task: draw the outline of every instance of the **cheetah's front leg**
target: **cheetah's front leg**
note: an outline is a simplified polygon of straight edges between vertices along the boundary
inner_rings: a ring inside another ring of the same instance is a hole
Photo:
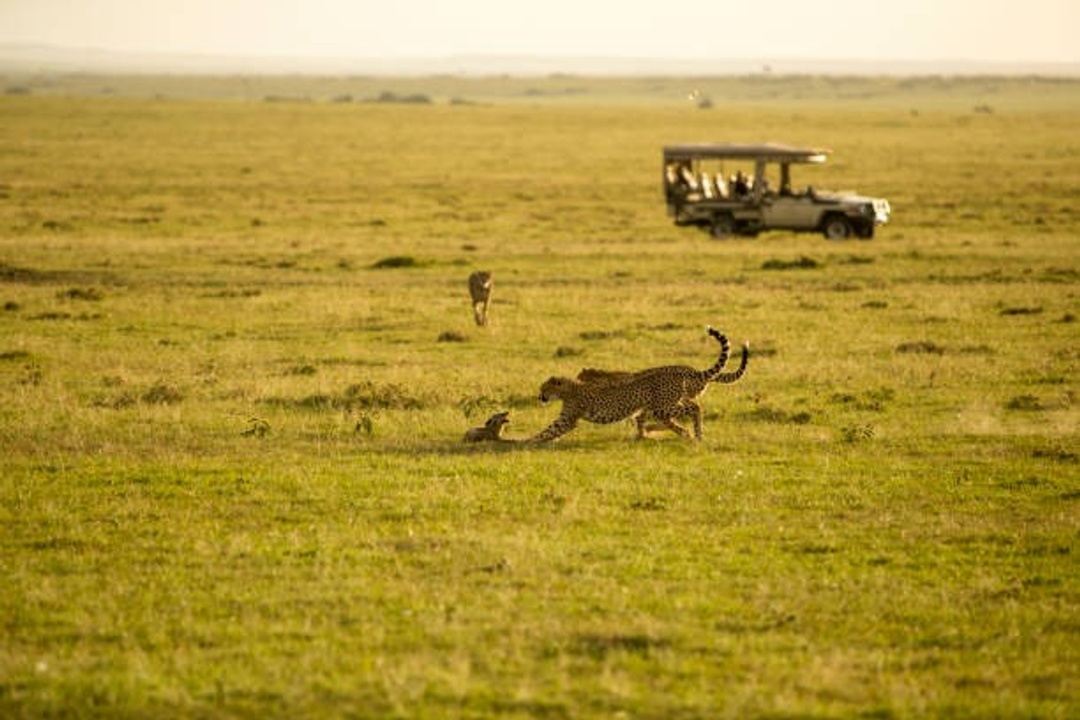
[[[703,435],[702,418],[702,411],[700,406],[695,400],[685,400],[679,414],[681,416],[690,415],[692,419],[694,439],[701,441]]]
[[[526,441],[532,443],[540,443],[552,441],[574,429],[577,424],[578,418],[563,414],[561,414],[549,426],[539,433]]]

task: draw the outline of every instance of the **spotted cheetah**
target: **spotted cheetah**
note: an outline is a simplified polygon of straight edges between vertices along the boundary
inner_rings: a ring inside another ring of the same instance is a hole
[[[639,373],[624,371],[613,371],[594,368],[583,368],[575,378],[584,384],[609,385],[625,382]],[[662,425],[658,424],[647,410],[634,417],[638,439],[644,438],[647,433],[667,429]],[[676,420],[693,416],[693,405],[681,403],[671,419]],[[640,372],[649,372],[648,369]],[[647,422],[653,420],[652,424]]]
[[[508,416],[510,411],[503,411],[494,414],[487,420],[483,426],[475,427],[470,429],[465,433],[464,442],[503,441],[507,441],[502,435],[503,429],[510,421]]]
[[[731,351],[727,337],[710,326],[707,332],[721,344],[720,356],[712,367],[699,371],[687,366],[675,365],[651,368],[634,373],[623,374],[587,368],[577,379],[550,377],[540,388],[540,400],[559,399],[564,402],[559,416],[549,426],[528,440],[535,443],[551,441],[572,430],[580,419],[603,425],[634,417],[639,437],[644,437],[646,416],[653,418],[663,427],[688,438],[688,431],[673,420],[677,417],[692,417],[694,438],[699,440],[702,435],[701,409],[697,401],[711,382],[732,383],[740,379],[746,371],[749,354],[749,343],[743,345],[740,367],[735,372],[722,372]]]
[[[475,321],[478,326],[485,326],[487,322],[487,315],[493,284],[492,272],[484,271],[476,271],[470,275],[468,281]]]

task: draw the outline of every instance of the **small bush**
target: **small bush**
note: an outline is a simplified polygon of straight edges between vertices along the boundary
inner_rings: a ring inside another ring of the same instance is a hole
[[[743,414],[745,418],[754,421],[781,424],[794,424],[798,425],[807,424],[813,419],[809,412],[803,411],[792,413],[760,403],[756,408]]]
[[[423,403],[419,398],[409,395],[403,386],[393,384],[379,385],[369,381],[349,385],[339,394],[334,395],[322,393],[315,394],[296,399],[280,398],[268,398],[262,401],[267,404],[309,410],[317,410],[332,409],[349,411],[383,409],[399,409],[410,410],[423,408]]]
[[[851,444],[862,441],[873,439],[875,432],[873,426],[868,424],[858,425],[846,426],[841,429],[841,436],[845,442]]]
[[[1065,449],[1060,447],[1052,447],[1048,448],[1039,448],[1032,451],[1031,456],[1037,459],[1049,459],[1062,462],[1076,462],[1078,459],[1077,453]]]
[[[61,299],[92,301],[96,302],[103,299],[104,295],[101,291],[95,288],[70,288],[70,289],[58,292],[57,297]]]
[[[912,341],[899,344],[896,348],[896,352],[901,353],[930,354],[934,354],[941,355],[945,353],[944,348],[931,341]]]
[[[183,400],[183,394],[175,387],[162,382],[159,382],[146,391],[141,397],[141,401],[147,404],[174,404]]]
[[[628,507],[632,510],[645,511],[661,511],[667,509],[667,502],[664,498],[656,496],[645,497],[631,502]]]
[[[404,95],[400,95],[391,91],[384,91],[374,98],[370,98],[365,102],[382,103],[421,104],[431,104],[432,100],[428,95],[420,93],[415,93]]]
[[[372,269],[401,268],[411,268],[419,266],[419,262],[412,256],[391,256],[381,259],[372,264]]]
[[[5,90],[5,94],[11,96],[23,96],[30,95],[32,91],[28,86],[22,85],[10,85]]]
[[[766,261],[762,264],[761,269],[766,270],[812,269],[823,267],[823,264],[812,258],[806,256],[802,256],[795,260],[789,260],[771,259]]]
[[[262,438],[269,434],[271,427],[268,421],[262,418],[256,417],[252,417],[248,419],[248,427],[240,434],[245,436]]]
[[[619,337],[624,337],[626,333],[623,331],[607,331],[595,330],[593,331],[584,331],[579,333],[579,337],[584,340],[601,340]]]
[[[6,301],[3,306],[3,310],[7,312],[14,312],[20,310],[21,306],[18,302],[14,301]]]
[[[357,419],[354,425],[353,432],[358,435],[362,435],[369,438],[375,437],[375,419],[373,415],[362,411],[358,413]]]
[[[1005,407],[1010,410],[1027,411],[1038,411],[1046,409],[1037,396],[1026,394],[1013,397],[1006,403]]]
[[[1030,315],[1041,314],[1043,310],[1042,306],[1025,307],[1021,306],[1019,307],[1010,307],[1004,308],[1000,311],[1000,315],[1005,316]]]
[[[23,350],[15,350],[11,351],[0,352],[0,361],[19,361],[28,360],[30,357],[30,353]]]
[[[582,349],[569,346],[560,346],[555,349],[554,356],[556,358],[573,357],[582,355],[584,352]]]
[[[444,342],[454,342],[458,343],[467,341],[467,337],[463,334],[459,332],[451,330],[441,332],[437,338],[437,342],[443,343]]]

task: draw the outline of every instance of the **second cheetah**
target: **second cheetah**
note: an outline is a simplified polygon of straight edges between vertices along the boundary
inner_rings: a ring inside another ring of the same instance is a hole
[[[468,282],[474,315],[474,320],[478,326],[485,326],[487,322],[487,315],[493,287],[492,273],[485,271],[475,271],[469,277]]]
[[[744,344],[739,368],[732,372],[722,372],[730,353],[730,344],[724,335],[710,326],[707,332],[721,344],[721,352],[715,364],[706,370],[696,370],[688,366],[674,365],[651,368],[634,373],[613,373],[591,369],[583,371],[579,378],[551,377],[541,385],[540,400],[560,399],[564,403],[560,415],[545,429],[531,438],[529,442],[548,442],[572,430],[580,420],[601,424],[607,424],[630,418],[636,419],[639,438],[644,436],[646,418],[651,417],[663,427],[688,438],[688,431],[674,421],[676,417],[692,417],[694,439],[702,437],[702,412],[697,400],[712,382],[733,383],[743,376],[748,365],[749,343]]]

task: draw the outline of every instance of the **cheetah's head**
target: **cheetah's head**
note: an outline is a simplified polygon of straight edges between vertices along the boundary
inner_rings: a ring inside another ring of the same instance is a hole
[[[541,403],[546,403],[553,399],[564,399],[572,390],[576,384],[573,380],[563,377],[551,376],[541,385],[539,399]]]

